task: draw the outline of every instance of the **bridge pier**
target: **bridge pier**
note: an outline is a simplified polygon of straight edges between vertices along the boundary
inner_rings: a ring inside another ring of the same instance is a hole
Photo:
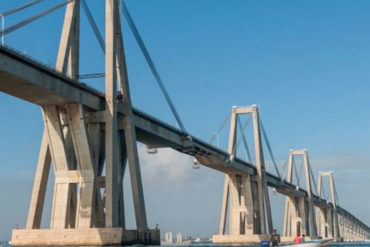
[[[95,111],[77,103],[49,104],[42,104],[42,110],[45,129],[43,135],[28,215],[26,229],[14,230],[12,236],[12,246],[83,245],[158,244],[160,244],[160,234],[158,229],[152,230],[148,228],[138,155],[134,122],[126,68],[118,5],[118,0],[106,0],[106,92],[105,96],[106,104],[106,109],[102,111]],[[58,55],[56,68],[62,73],[67,74],[73,79],[77,79],[79,64],[79,44],[80,0],[75,0],[67,5]],[[123,193],[123,181],[127,161],[129,167],[137,230],[128,230],[125,225]],[[54,187],[50,223],[49,228],[41,229],[41,222],[44,206],[46,189],[51,163],[54,171]],[[119,130],[117,112],[119,107],[125,110],[123,129]],[[103,121],[95,122],[88,121],[89,116],[99,114],[103,117]],[[122,95],[122,99],[117,99],[117,87]],[[76,93],[71,91],[64,93],[71,94]]]
[[[298,195],[293,192],[286,196],[285,210],[284,227],[282,241],[292,241],[295,237],[297,233],[303,234],[308,238],[317,238],[317,234],[315,214],[313,204],[311,184],[311,180],[310,167],[307,150],[303,149],[304,150],[290,150],[289,154],[288,167],[288,171],[287,182],[292,183],[294,157],[298,155],[302,156],[304,163],[306,183],[307,197],[303,195]]]
[[[324,207],[326,208],[318,208],[317,213],[317,217],[318,221],[317,223],[319,231],[317,234],[323,238],[334,238],[339,239],[340,237],[339,231],[337,234],[335,230],[337,226],[333,220],[334,216],[334,214],[333,209],[329,207]]]
[[[213,235],[213,243],[231,243],[235,244],[258,243],[263,240],[269,239],[269,234],[273,230],[270,204],[267,183],[265,176],[265,171],[261,137],[259,119],[257,106],[249,107],[233,107],[232,112],[228,151],[229,155],[229,162],[236,158],[237,121],[238,115],[243,114],[251,114],[253,120],[254,138],[257,173],[254,177],[248,174],[230,173],[226,174],[224,184],[219,235]],[[229,202],[230,203],[229,218],[229,234],[226,234],[226,222]]]
[[[318,180],[318,195],[321,196],[322,194],[322,181],[323,177],[328,177],[329,179],[331,197],[332,203],[324,206],[319,207],[317,211],[318,213],[318,227],[321,230],[319,235],[323,238],[334,238],[339,242],[342,238],[340,229],[340,225],[339,216],[337,210],[337,201],[334,180],[332,172],[320,172]]]
[[[309,227],[308,208],[306,199],[303,197],[291,196],[287,196],[286,200],[284,224],[283,235],[283,240],[288,241],[295,237],[297,233],[303,234],[309,237]]]

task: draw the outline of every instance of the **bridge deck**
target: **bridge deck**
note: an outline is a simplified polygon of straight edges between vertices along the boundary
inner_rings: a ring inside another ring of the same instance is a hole
[[[104,111],[105,107],[105,98],[103,93],[91,88],[84,84],[69,78],[53,69],[46,66],[12,50],[4,47],[0,47],[0,91],[13,96],[38,105],[46,105],[50,104],[61,105],[71,103],[79,103],[95,111]],[[251,164],[237,158],[228,163],[226,162],[229,157],[227,153],[195,137],[189,138],[189,134],[181,131],[159,120],[134,108],[134,116],[138,141],[154,147],[170,147],[187,154],[194,156],[201,161],[201,164],[224,173],[231,172],[240,172],[252,175],[256,175],[256,168]],[[302,189],[296,190],[296,186],[280,179],[280,178],[270,173],[267,173],[267,180],[269,186],[277,188],[280,194],[296,194],[304,196],[308,193]],[[319,206],[328,204],[324,199],[314,196],[314,205]],[[104,114],[99,114],[92,115],[90,121],[104,121]],[[365,226],[364,224],[345,210],[339,207],[339,212],[352,217]],[[124,108],[119,105],[118,110],[121,116],[124,115]]]

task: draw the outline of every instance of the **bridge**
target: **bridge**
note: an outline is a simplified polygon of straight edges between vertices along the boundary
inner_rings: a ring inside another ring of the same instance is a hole
[[[44,129],[29,209],[26,228],[13,230],[12,245],[20,246],[69,245],[101,245],[141,243],[146,244],[160,244],[160,229],[148,229],[137,145],[137,141],[143,143],[151,150],[168,147],[194,157],[195,166],[203,165],[225,174],[219,234],[213,236],[213,243],[256,243],[270,238],[273,227],[268,187],[286,196],[283,241],[292,241],[297,233],[305,234],[307,239],[333,238],[339,241],[359,241],[369,238],[370,228],[338,203],[333,174],[329,172],[320,172],[316,191],[307,149],[289,150],[288,173],[284,178],[277,168],[277,174],[267,173],[262,142],[264,134],[257,105],[232,108],[228,150],[224,151],[194,136],[186,131],[176,110],[164,88],[164,93],[179,124],[180,130],[132,107],[122,33],[120,9],[122,9],[146,57],[159,84],[164,86],[125,5],[120,6],[118,0],[106,0],[105,40],[104,41],[84,0],[69,0],[31,18],[2,30],[1,37],[65,5],[66,9],[56,66],[51,68],[4,45],[0,46],[0,91],[41,107],[44,121]],[[100,92],[79,81],[83,78],[79,73],[80,8],[81,4],[84,9],[102,47],[105,55],[105,92]],[[252,118],[255,160],[253,164],[237,157],[239,118],[243,114]],[[137,229],[129,230],[125,225],[122,182],[126,170],[129,168]],[[54,190],[50,226],[46,229],[40,229],[50,168],[54,173]],[[298,156],[302,157],[305,174],[306,190],[293,185],[294,159]],[[331,201],[324,199],[322,192],[322,178],[330,178]],[[37,0],[1,15],[5,16],[42,1]]]

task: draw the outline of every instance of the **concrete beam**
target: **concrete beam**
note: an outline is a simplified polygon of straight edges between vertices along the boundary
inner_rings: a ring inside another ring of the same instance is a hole
[[[0,47],[0,91],[13,96],[37,105],[46,105],[50,104],[59,105],[64,105],[68,103],[78,103],[83,105],[93,111],[103,111],[105,108],[105,95],[100,92],[66,76],[21,54],[4,47]],[[195,137],[192,137],[193,142],[189,144],[186,140],[187,134],[155,118],[136,109],[133,109],[136,129],[137,140],[146,144],[153,146],[157,145],[161,147],[171,147],[181,152],[187,153],[196,157],[204,165],[224,173],[228,171],[235,171],[255,175],[257,170],[253,165],[236,158],[230,163],[226,163],[228,156],[227,152],[219,149]],[[295,186],[280,179],[272,174],[266,173],[266,179],[269,186],[280,188],[280,192],[288,194],[295,189]],[[315,206],[323,205],[327,202],[314,194],[312,198]],[[125,114],[123,109],[118,106],[119,118]],[[349,214],[345,209],[337,207],[338,212]],[[299,189],[299,193],[306,194],[305,190]],[[367,231],[370,232],[370,228],[363,224]]]

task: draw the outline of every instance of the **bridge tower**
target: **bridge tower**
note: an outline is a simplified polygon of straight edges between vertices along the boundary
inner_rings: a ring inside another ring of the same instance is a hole
[[[149,230],[147,221],[136,139],[135,127],[132,108],[121,29],[118,0],[105,0],[105,95],[106,107],[104,111],[98,112],[76,103],[66,104],[42,104],[42,111],[45,125],[30,204],[26,230],[13,230],[12,244],[24,246],[77,245],[107,245],[127,243],[159,244],[159,230]],[[79,73],[80,19],[80,0],[73,0],[67,6],[55,69],[76,80]],[[123,179],[127,162],[129,167],[137,230],[127,230],[125,224],[123,188]],[[55,179],[51,213],[50,226],[45,229],[40,229],[44,206],[45,196],[49,172],[52,163]],[[117,108],[124,109],[123,130],[117,128],[118,123]],[[100,116],[104,119],[103,123],[87,120],[96,116]]]
[[[320,172],[318,180],[318,196],[322,197],[322,183],[323,177],[328,177],[330,185],[330,191],[332,203],[332,207],[329,207],[328,203],[326,207],[318,207],[317,214],[317,221],[318,235],[324,238],[335,238],[339,240],[341,238],[339,221],[339,217],[337,211],[337,202],[334,179],[332,172]]]
[[[287,195],[286,199],[283,235],[284,238],[294,238],[299,231],[300,235],[304,234],[308,237],[313,238],[317,238],[317,232],[315,220],[315,214],[313,202],[313,196],[311,182],[311,178],[310,165],[308,155],[308,151],[305,149],[301,150],[290,150],[289,152],[288,171],[287,182],[292,183],[293,173],[293,165],[295,156],[302,156],[305,173],[306,186],[307,196],[300,196],[295,194]]]
[[[232,107],[231,122],[228,149],[229,158],[228,162],[232,162],[236,157],[237,129],[237,116],[244,114],[252,114],[253,126],[257,174],[254,177],[248,174],[228,172],[225,176],[219,235],[212,237],[218,239],[217,242],[225,242],[232,243],[237,241],[246,243],[251,242],[258,242],[268,237],[268,233],[271,233],[273,228],[270,203],[266,178],[265,167],[262,145],[260,127],[258,107],[254,105],[250,107]],[[229,235],[226,235],[226,222],[229,202],[230,203],[229,216]]]

